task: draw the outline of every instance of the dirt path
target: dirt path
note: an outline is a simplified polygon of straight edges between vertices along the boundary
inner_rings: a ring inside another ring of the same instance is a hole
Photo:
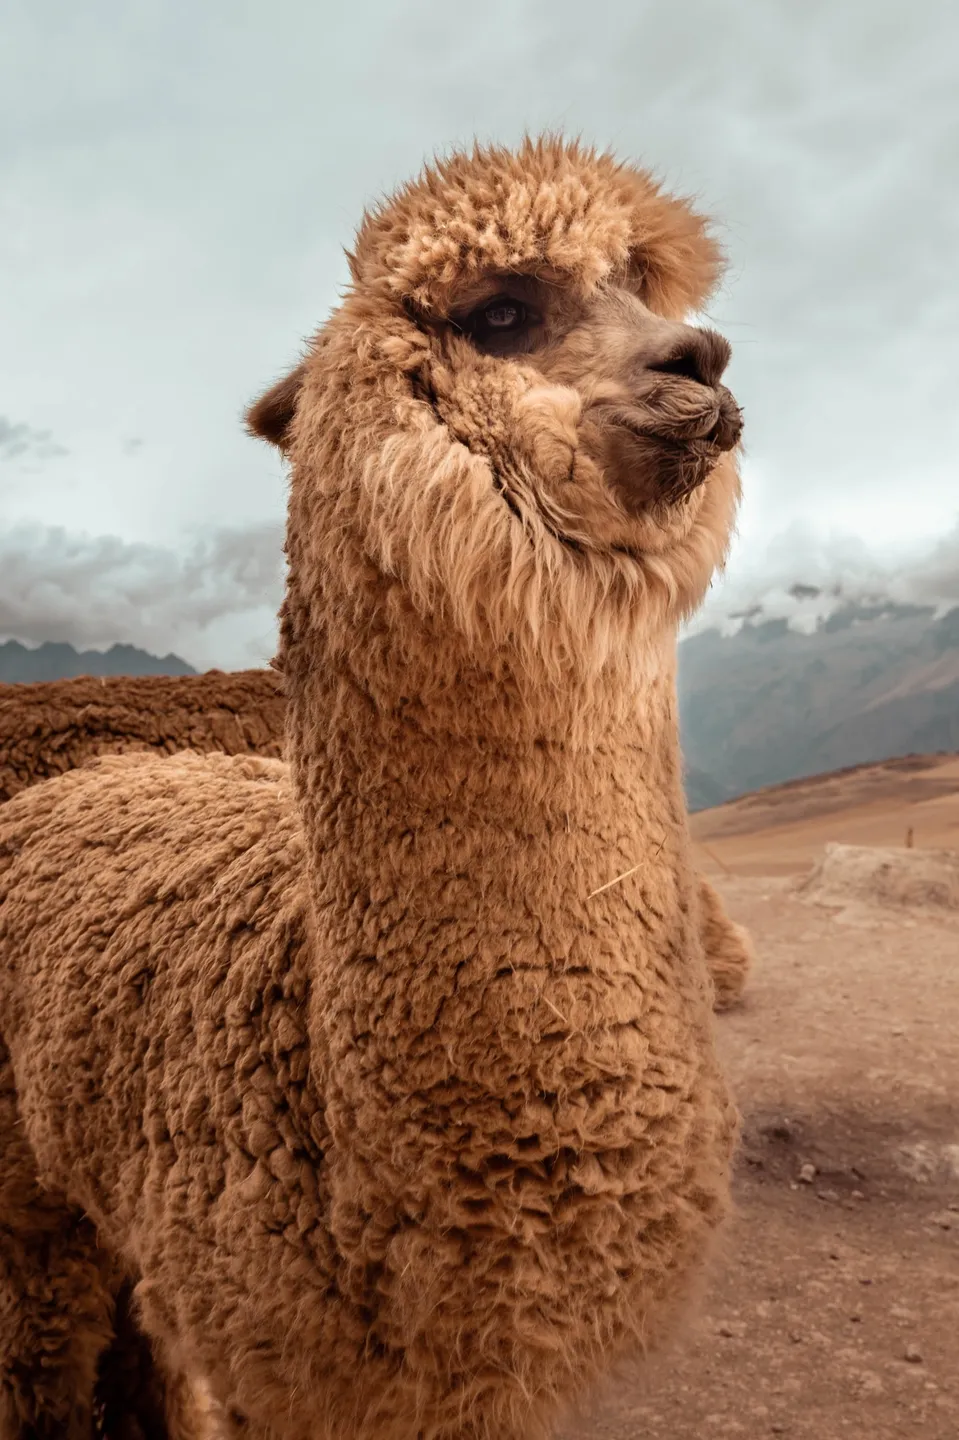
[[[872,910],[843,914],[798,899],[785,879],[722,879],[720,885],[733,915],[753,929],[761,963],[745,1008],[718,1021],[722,1047],[745,1120],[735,1188],[738,1210],[708,1291],[684,1340],[652,1365],[647,1378],[619,1385],[589,1419],[567,1432],[578,1440],[698,1440],[710,1436],[866,1437],[870,1440],[955,1440],[959,1435],[959,917]]]

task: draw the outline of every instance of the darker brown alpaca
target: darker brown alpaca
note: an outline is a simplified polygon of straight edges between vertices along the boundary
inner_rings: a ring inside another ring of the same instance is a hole
[[[120,1272],[167,1370],[197,1377],[213,1392],[226,1432],[260,1440],[539,1440],[617,1364],[660,1339],[698,1272],[725,1210],[735,1117],[715,1053],[697,884],[682,792],[674,681],[676,626],[700,601],[726,550],[740,489],[733,446],[738,420],[721,387],[722,344],[677,328],[715,284],[720,259],[703,220],[631,167],[554,140],[452,157],[365,218],[351,260],[354,286],[297,369],[251,412],[252,427],[282,445],[291,467],[286,586],[278,661],[286,682],[288,762],[226,756],[110,757],[21,794],[0,809],[1,1256],[0,1435],[88,1440],[95,1367],[111,1328],[109,1278]],[[540,310],[501,290],[504,274],[551,285]],[[485,329],[527,334],[514,354],[485,343]]]

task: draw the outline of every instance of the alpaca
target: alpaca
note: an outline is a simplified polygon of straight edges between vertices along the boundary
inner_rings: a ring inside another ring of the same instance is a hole
[[[284,707],[281,680],[272,669],[225,673],[213,670],[197,676],[84,677],[0,687],[0,804],[32,783],[68,771],[96,755],[154,749],[168,754],[184,749],[279,756],[282,748]],[[158,1371],[148,1340],[138,1332],[130,1311],[130,1287],[126,1283],[117,1291],[113,1341],[100,1357],[94,1402],[98,1434],[106,1440],[160,1440],[167,1433],[164,1416],[177,1409],[176,1434],[192,1437],[199,1422],[189,1420],[189,1393],[175,1401],[169,1390],[170,1381]],[[699,876],[703,944],[719,1011],[739,1001],[752,960],[748,933],[729,919],[715,890],[703,876]]]
[[[436,164],[363,219],[351,259],[352,287],[295,370],[250,409],[249,428],[278,445],[291,464],[286,584],[277,665],[285,677],[287,758],[109,755],[21,794],[0,808],[0,1435],[87,1438],[96,1361],[108,1338],[117,1269],[133,1287],[139,1322],[175,1373],[201,1377],[220,1406],[225,1432],[249,1439],[506,1440],[541,1437],[615,1365],[661,1338],[682,1304],[726,1209],[736,1116],[717,1062],[678,747],[674,673],[677,623],[699,603],[726,550],[738,499],[739,409],[720,380],[730,352],[720,336],[682,323],[715,286],[721,258],[704,220],[634,167],[548,138],[508,151],[481,148]]]
[[[64,773],[98,755],[154,749],[169,754],[185,749],[278,757],[282,754],[285,705],[281,679],[272,668],[234,672],[209,671],[196,676],[86,677],[0,687],[0,803],[42,779]],[[741,997],[753,959],[749,934],[727,916],[721,898],[703,875],[698,883],[706,958],[716,993],[716,1009],[726,1009]]]
[[[32,684],[0,685],[0,803],[44,778],[61,774],[97,755],[151,749],[171,753],[187,748],[228,753],[254,753],[276,757],[281,754],[284,705],[281,680],[272,670],[252,670],[227,673],[213,671],[191,676],[81,677]]]

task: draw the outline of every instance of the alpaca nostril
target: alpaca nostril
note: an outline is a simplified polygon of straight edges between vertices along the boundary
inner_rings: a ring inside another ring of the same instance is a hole
[[[731,346],[718,332],[687,327],[684,331],[680,340],[664,358],[649,365],[649,369],[655,372],[685,377],[705,386],[713,387],[717,385],[731,358]]]

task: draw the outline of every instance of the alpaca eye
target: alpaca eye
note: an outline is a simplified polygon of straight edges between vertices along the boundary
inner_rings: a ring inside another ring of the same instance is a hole
[[[483,319],[491,331],[502,332],[519,328],[525,320],[525,308],[518,302],[504,299],[495,301],[486,306],[483,312]]]
[[[506,293],[490,298],[460,319],[453,318],[452,323],[460,332],[469,337],[478,348],[499,355],[509,355],[530,349],[532,331],[540,323],[539,317],[523,302]]]

